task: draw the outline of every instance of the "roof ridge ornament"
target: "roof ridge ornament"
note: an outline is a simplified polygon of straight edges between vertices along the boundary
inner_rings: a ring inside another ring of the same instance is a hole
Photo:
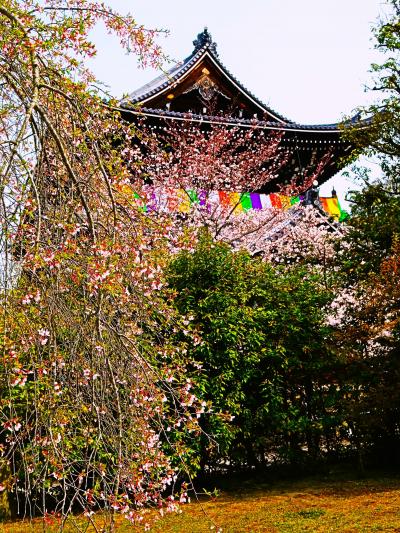
[[[194,49],[193,54],[197,53],[200,49],[207,46],[211,52],[218,56],[216,43],[212,39],[212,37],[206,26],[203,31],[197,35],[197,38],[193,41]]]

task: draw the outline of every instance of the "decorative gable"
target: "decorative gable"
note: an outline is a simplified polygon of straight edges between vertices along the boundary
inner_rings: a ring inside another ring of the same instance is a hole
[[[216,43],[212,41],[210,34],[206,28],[193,42],[194,49],[191,55],[179,65],[175,66],[157,79],[131,94],[122,102],[124,106],[129,105],[139,105],[154,109],[161,109],[178,112],[190,112],[196,114],[221,115],[247,119],[254,119],[284,123],[290,122],[269,108],[248,91],[228,70],[221,62],[218,56]]]

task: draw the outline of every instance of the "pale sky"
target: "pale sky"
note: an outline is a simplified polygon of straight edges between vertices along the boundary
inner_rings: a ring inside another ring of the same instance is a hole
[[[366,93],[364,89],[370,78],[368,71],[372,62],[378,62],[382,59],[374,49],[371,29],[387,8],[383,0],[159,0],[108,0],[108,4],[123,13],[130,12],[136,17],[138,23],[150,28],[169,29],[169,36],[159,40],[166,54],[176,61],[181,61],[193,51],[192,41],[206,25],[217,44],[220,59],[242,84],[273,109],[292,120],[306,124],[337,122],[359,105],[371,103],[373,95]],[[111,93],[118,97],[131,92],[158,75],[158,71],[138,69],[134,58],[126,55],[120,50],[117,41],[99,27],[93,35],[98,48],[98,56],[88,64],[99,79],[108,85]],[[342,196],[349,184],[337,176],[333,182]],[[321,188],[321,194],[327,194],[333,186],[331,182]]]

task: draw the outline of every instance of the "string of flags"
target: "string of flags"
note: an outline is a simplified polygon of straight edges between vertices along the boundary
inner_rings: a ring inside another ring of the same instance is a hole
[[[134,197],[141,206],[144,211],[162,211],[188,213],[194,205],[205,207],[219,205],[225,208],[231,208],[233,214],[238,214],[252,210],[273,209],[285,210],[299,203],[304,202],[306,196],[302,195],[294,197],[287,196],[277,193],[266,194],[253,192],[248,192],[240,193],[236,192],[196,190],[192,189],[187,190],[183,189],[152,188],[147,195],[146,201],[135,192]],[[339,221],[345,220],[348,216],[347,212],[342,209],[337,196],[325,197],[319,196],[319,204],[323,211],[329,216]]]

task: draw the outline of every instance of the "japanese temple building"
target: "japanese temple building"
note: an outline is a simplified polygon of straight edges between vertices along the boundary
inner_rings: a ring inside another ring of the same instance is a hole
[[[242,85],[223,64],[218,56],[216,43],[212,39],[210,34],[206,28],[194,41],[194,49],[190,56],[154,80],[135,91],[119,103],[127,120],[133,120],[139,116],[146,117],[147,123],[154,128],[165,126],[165,121],[189,121],[203,128],[215,125],[244,128],[258,128],[268,131],[282,132],[281,144],[283,149],[289,151],[292,157],[291,162],[284,170],[285,175],[281,175],[262,190],[267,193],[278,189],[279,185],[289,182],[291,172],[298,172],[303,168],[315,165],[329,152],[330,159],[317,179],[320,185],[340,171],[343,157],[351,151],[351,146],[341,138],[341,128],[339,124],[299,124],[286,118],[266,105]]]

